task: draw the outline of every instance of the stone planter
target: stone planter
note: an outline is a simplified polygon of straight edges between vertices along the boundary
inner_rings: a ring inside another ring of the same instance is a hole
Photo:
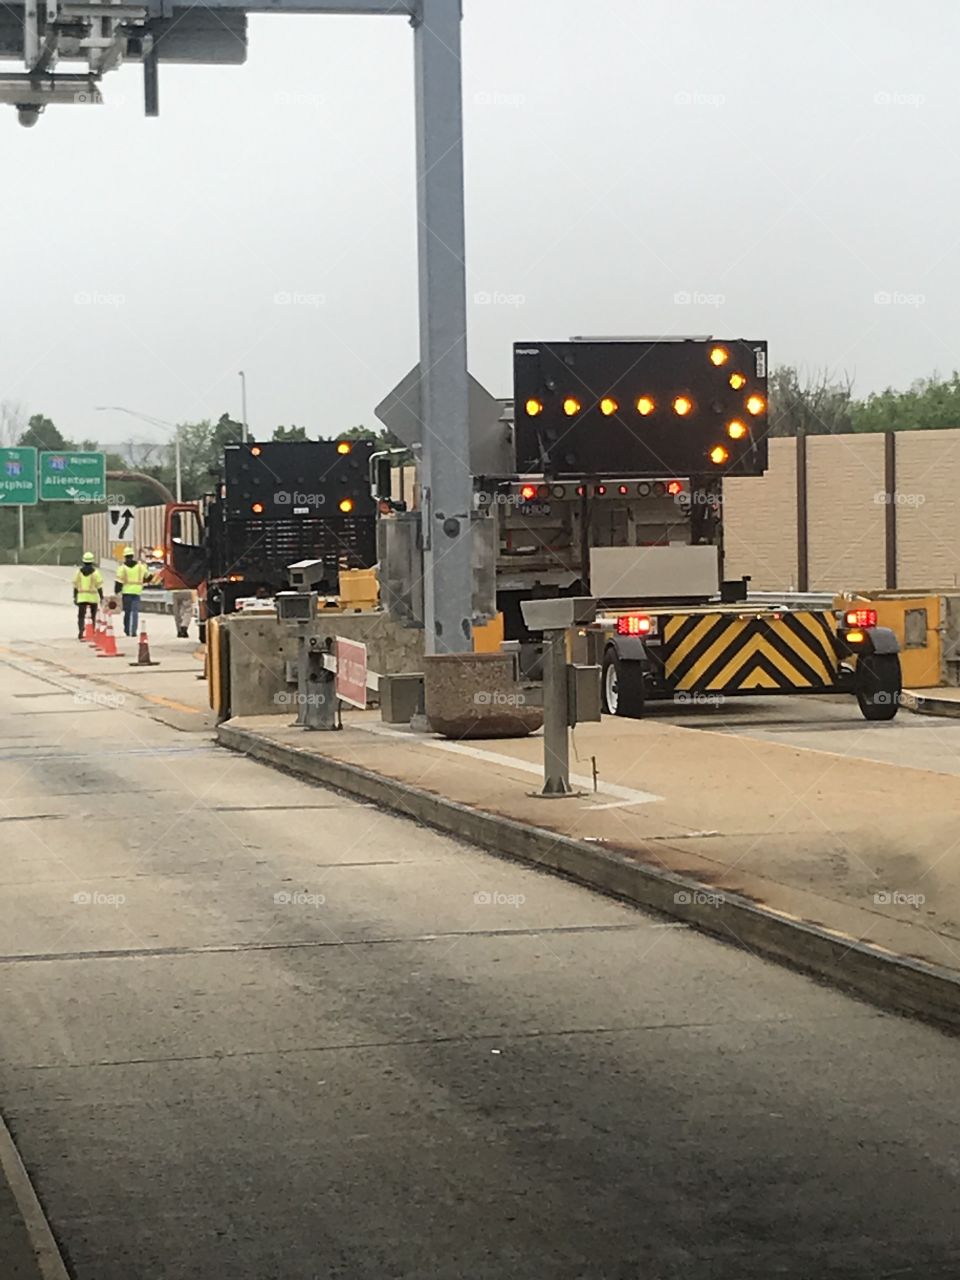
[[[495,653],[471,654],[429,656],[424,659],[426,716],[431,730],[449,738],[502,738],[526,736],[543,725],[542,708],[527,705],[525,694],[514,678],[514,661],[511,655]]]

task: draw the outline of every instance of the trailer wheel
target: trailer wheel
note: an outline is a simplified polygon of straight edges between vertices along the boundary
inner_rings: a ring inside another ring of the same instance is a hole
[[[643,670],[638,662],[624,662],[612,648],[607,650],[604,656],[602,670],[603,709],[609,714],[627,718],[639,718],[643,717],[645,700]]]
[[[891,721],[899,711],[902,680],[900,660],[898,654],[871,654],[862,656],[858,662],[855,675],[855,690],[859,708],[867,721]]]

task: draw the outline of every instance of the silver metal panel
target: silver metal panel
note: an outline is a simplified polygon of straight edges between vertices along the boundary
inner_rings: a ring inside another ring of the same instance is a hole
[[[473,475],[493,476],[510,475],[514,470],[511,426],[502,417],[502,401],[495,399],[477,379],[468,374],[469,402],[470,464]],[[375,409],[375,414],[385,427],[407,445],[414,446],[422,443],[422,398],[420,368],[418,363],[384,399]]]
[[[631,600],[685,598],[707,598],[719,592],[719,555],[716,546],[691,546],[677,545],[664,547],[621,547],[592,549],[590,559],[591,589],[597,598],[609,600],[624,599]]]

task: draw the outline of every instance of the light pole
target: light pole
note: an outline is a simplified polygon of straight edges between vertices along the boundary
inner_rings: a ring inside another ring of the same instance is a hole
[[[244,371],[239,371],[238,375],[241,381],[242,407],[242,441],[246,442],[248,438],[247,407],[246,390],[246,380]]]
[[[182,481],[180,429],[179,425],[119,406],[96,406],[94,411],[107,411],[124,413],[152,425],[172,429],[174,433],[175,479],[175,490],[177,502],[182,502]]]

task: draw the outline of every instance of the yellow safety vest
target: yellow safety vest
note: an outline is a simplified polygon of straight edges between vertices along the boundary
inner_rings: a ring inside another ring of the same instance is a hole
[[[73,586],[76,593],[77,603],[97,603],[99,599],[99,592],[103,585],[103,576],[99,569],[95,568],[89,576],[78,569],[73,582]]]
[[[132,566],[127,566],[124,562],[119,565],[117,576],[117,581],[121,583],[121,595],[140,595],[143,589],[144,581],[148,574],[146,566],[139,562]]]

